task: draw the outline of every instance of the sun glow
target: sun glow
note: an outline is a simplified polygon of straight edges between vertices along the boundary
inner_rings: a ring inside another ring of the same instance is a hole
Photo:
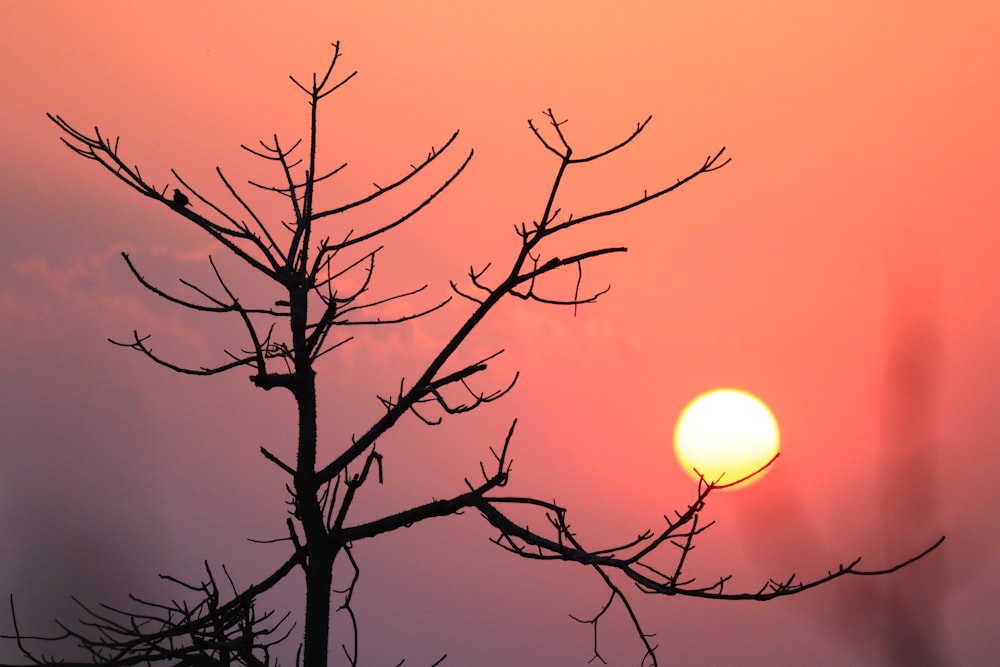
[[[709,483],[719,480],[721,484],[738,480],[758,470],[776,455],[779,449],[779,433],[776,419],[768,407],[751,393],[733,389],[719,389],[702,394],[691,402],[680,415],[674,433],[674,450],[681,467],[697,480],[701,473]],[[743,487],[752,483],[762,476],[758,475],[738,486]]]

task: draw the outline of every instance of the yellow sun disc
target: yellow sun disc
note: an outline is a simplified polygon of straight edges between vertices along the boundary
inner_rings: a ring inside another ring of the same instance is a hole
[[[699,472],[710,483],[721,479],[720,484],[736,481],[758,470],[777,454],[779,447],[779,435],[777,421],[767,406],[755,396],[743,391],[732,389],[718,389],[703,394],[690,403],[679,416],[674,435],[675,453],[682,468],[697,480]],[[759,475],[739,486],[743,486],[760,477]]]

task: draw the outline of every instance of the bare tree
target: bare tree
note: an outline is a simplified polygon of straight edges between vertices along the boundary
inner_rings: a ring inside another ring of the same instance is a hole
[[[240,591],[229,579],[230,599],[223,602],[211,567],[201,585],[175,581],[195,596],[197,602],[161,604],[133,597],[136,609],[83,607],[81,625],[55,637],[28,636],[15,625],[15,638],[29,663],[44,664],[55,660],[32,650],[32,640],[66,640],[85,650],[90,662],[120,665],[161,662],[200,667],[238,663],[254,667],[271,663],[269,648],[292,630],[270,612],[257,614],[254,600],[299,568],[306,579],[305,617],[299,660],[306,667],[327,666],[334,562],[345,558],[354,575],[341,592],[339,609],[349,616],[355,635],[339,641],[348,662],[357,666],[357,626],[350,603],[359,571],[351,545],[430,519],[474,509],[495,529],[495,545],[522,558],[576,562],[589,566],[607,587],[608,597],[592,618],[576,619],[593,626],[594,658],[601,660],[597,625],[616,601],[625,610],[644,649],[643,664],[657,665],[656,647],[629,600],[633,592],[727,600],[766,600],[798,593],[848,575],[877,575],[893,572],[936,549],[941,539],[914,557],[886,569],[862,570],[858,558],[813,581],[771,580],[741,593],[728,589],[729,576],[703,583],[685,575],[685,562],[696,538],[712,524],[700,520],[706,501],[715,490],[737,483],[702,478],[692,500],[657,526],[621,543],[584,545],[567,520],[567,508],[540,498],[501,494],[508,483],[516,419],[475,480],[466,479],[448,496],[360,523],[351,520],[357,494],[366,484],[383,482],[380,439],[408,413],[430,426],[505,396],[518,378],[486,392],[475,387],[497,354],[469,362],[462,343],[506,297],[573,308],[594,302],[608,290],[580,293],[583,267],[596,257],[626,252],[625,246],[597,245],[563,254],[557,240],[570,228],[594,224],[647,204],[727,165],[724,148],[707,156],[688,173],[623,202],[582,214],[563,211],[555,205],[566,173],[577,165],[597,161],[631,144],[652,119],[643,120],[617,144],[591,153],[577,153],[558,115],[547,109],[542,125],[529,121],[529,129],[554,160],[555,172],[537,220],[514,226],[521,245],[507,262],[471,267],[462,283],[451,282],[452,298],[393,317],[380,317],[380,306],[413,296],[426,287],[379,297],[370,296],[383,236],[424,210],[464,172],[474,152],[457,156],[438,185],[398,215],[359,231],[335,227],[340,217],[409,185],[413,178],[455,150],[457,132],[406,171],[351,202],[329,204],[321,186],[345,166],[321,167],[317,150],[321,103],[356,75],[334,76],[342,53],[336,43],[328,69],[305,82],[290,78],[307,98],[311,114],[307,139],[288,144],[276,135],[244,150],[275,165],[278,183],[249,185],[285,198],[291,221],[277,223],[262,219],[251,202],[218,167],[215,172],[233,202],[217,204],[173,170],[178,186],[154,184],[120,155],[118,139],[80,130],[59,116],[49,116],[62,132],[62,141],[78,155],[94,161],[132,189],[195,224],[254,273],[271,280],[282,298],[261,303],[261,295],[238,295],[210,256],[216,284],[210,287],[181,280],[188,293],[173,294],[149,282],[127,253],[122,256],[135,279],[158,297],[185,308],[239,318],[246,331],[246,343],[216,366],[192,368],[154,353],[149,336],[134,331],[130,339],[113,343],[132,349],[175,372],[207,376],[247,367],[255,387],[290,391],[298,410],[296,461],[285,461],[266,449],[260,451],[285,477],[290,509],[286,520],[289,555],[268,578]],[[455,296],[472,302],[472,312],[425,363],[416,379],[379,398],[384,409],[379,418],[339,446],[332,460],[317,460],[317,367],[319,359],[347,341],[349,327],[394,325],[436,312]],[[567,272],[577,280],[572,295],[547,292],[545,277]]]

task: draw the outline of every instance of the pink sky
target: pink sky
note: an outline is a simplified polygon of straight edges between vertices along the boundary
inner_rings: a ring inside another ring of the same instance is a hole
[[[538,218],[555,164],[525,124],[552,106],[581,150],[604,148],[652,113],[653,122],[631,150],[570,176],[562,206],[582,212],[611,205],[684,175],[725,144],[733,164],[585,236],[629,246],[629,253],[595,263],[584,283],[612,291],[579,313],[512,302],[487,323],[464,357],[507,349],[491,379],[503,384],[516,369],[523,378],[510,398],[433,430],[408,422],[384,446],[387,483],[367,498],[371,514],[456,493],[518,417],[512,492],[558,498],[588,543],[627,541],[688,500],[694,489],[669,450],[674,421],[689,400],[712,387],[735,386],[764,398],[782,426],[782,458],[766,479],[746,490],[718,496],[709,511],[718,522],[696,552],[695,573],[707,577],[730,573],[749,590],[768,577],[816,576],[861,554],[872,568],[906,557],[945,532],[945,550],[892,579],[853,581],[766,606],[641,598],[638,603],[669,664],[889,665],[886,652],[904,617],[949,664],[980,664],[997,650],[997,513],[1000,225],[996,178],[1000,13],[992,3],[786,2],[760,3],[420,3],[297,3],[295,10],[272,3],[182,3],[163,10],[130,3],[4,3],[0,59],[2,130],[0,344],[0,593],[12,591],[39,632],[51,616],[74,617],[67,596],[114,602],[155,587],[157,572],[196,577],[204,559],[225,563],[243,584],[268,570],[285,552],[244,540],[282,536],[284,480],[256,451],[292,452],[292,402],[252,388],[243,372],[206,380],[176,376],[104,341],[136,330],[153,333],[157,351],[197,364],[217,360],[239,323],[191,317],[159,302],[132,281],[118,254],[127,249],[149,276],[165,284],[208,277],[209,240],[62,147],[45,111],[122,138],[122,153],[156,184],[168,181],[171,166],[212,193],[216,164],[240,181],[269,175],[238,148],[276,133],[293,140],[306,130],[307,106],[287,78],[325,67],[334,39],[344,46],[343,69],[361,72],[326,108],[320,145],[329,164],[351,163],[330,200],[351,199],[403,169],[460,128],[458,152],[476,148],[472,167],[428,213],[387,237],[383,290],[429,283],[434,297],[471,264],[504,263],[516,247],[511,225]],[[567,617],[594,613],[606,599],[599,580],[584,568],[518,561],[487,542],[493,532],[471,515],[419,527],[358,548],[363,570],[358,592],[363,664],[429,664],[446,652],[452,665],[584,665],[591,655],[589,631]],[[407,327],[363,334],[321,370],[323,444],[330,453],[382,410],[374,395],[390,391],[461,321],[465,305]],[[637,665],[642,654],[620,613],[602,629],[603,653],[612,665]],[[269,601],[297,613],[296,583]]]

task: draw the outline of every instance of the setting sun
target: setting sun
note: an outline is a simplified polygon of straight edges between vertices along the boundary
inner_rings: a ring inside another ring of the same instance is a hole
[[[761,468],[777,454],[779,447],[779,433],[775,417],[764,403],[749,393],[733,389],[719,389],[702,394],[690,403],[681,414],[674,433],[674,447],[679,463],[689,474],[698,479],[700,472],[709,483],[721,479],[722,484],[735,481]],[[739,486],[752,483],[758,476]]]

